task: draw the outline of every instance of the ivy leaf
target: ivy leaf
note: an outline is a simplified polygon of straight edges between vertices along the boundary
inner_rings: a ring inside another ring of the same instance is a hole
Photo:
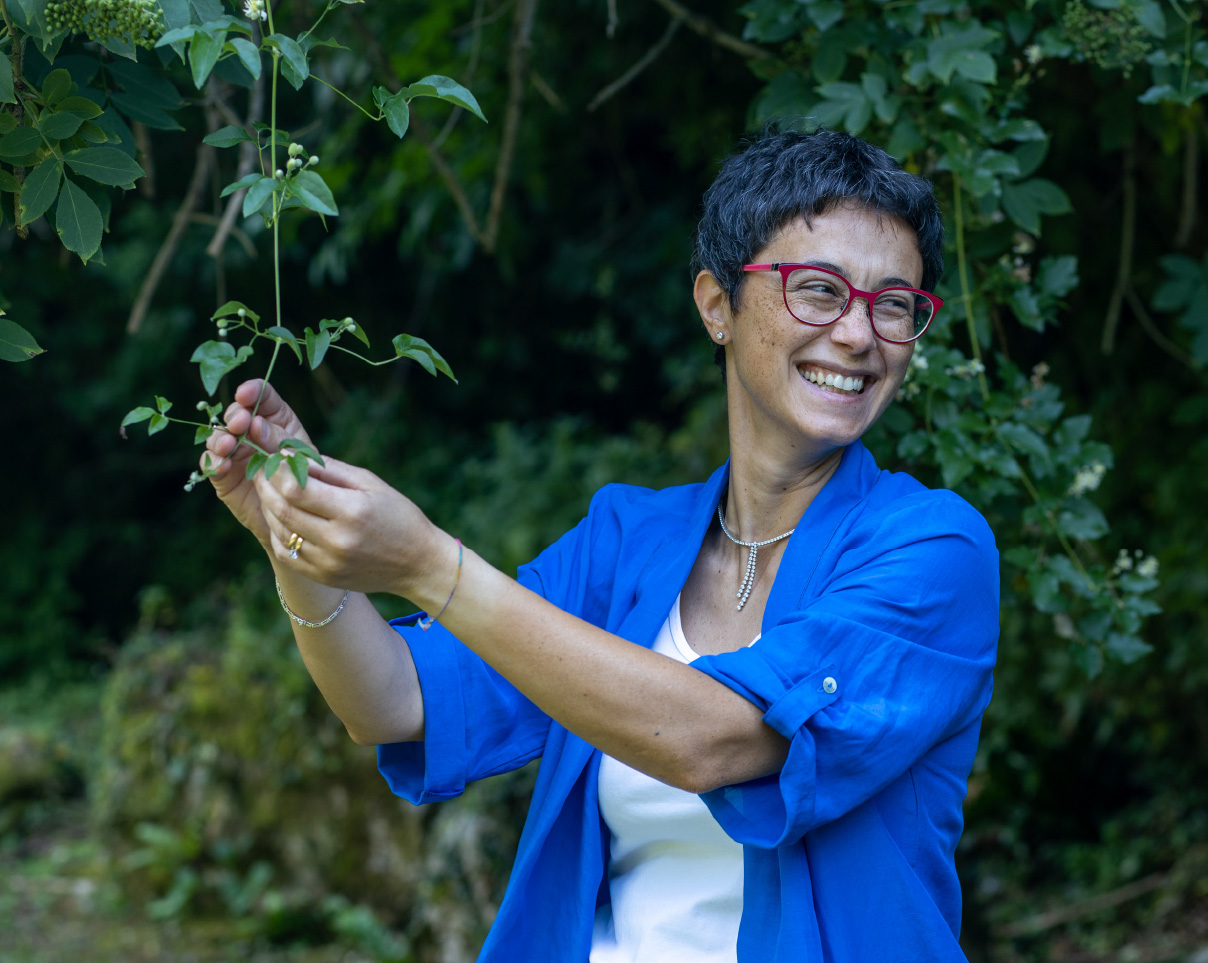
[[[273,178],[261,174],[258,179],[250,186],[243,200],[243,217],[249,217],[262,209],[272,195],[277,185],[277,181]]]
[[[12,362],[20,362],[29,360],[44,351],[29,332],[16,323],[0,317],[0,360]]]
[[[55,226],[62,243],[69,250],[79,255],[85,264],[100,248],[103,229],[103,219],[98,207],[85,191],[65,177],[56,207]]]
[[[0,104],[7,103],[16,103],[11,60],[6,56],[0,58]]]
[[[421,96],[437,98],[464,108],[486,123],[486,119],[472,93],[467,89],[450,78],[442,75],[430,75],[404,89],[408,99]]]
[[[18,223],[22,226],[28,225],[43,215],[54,202],[59,192],[62,175],[62,169],[57,158],[52,156],[46,158],[29,172],[19,197]]]
[[[308,326],[305,330],[305,342],[307,356],[311,370],[317,368],[321,363],[331,343],[330,333],[326,331],[321,331],[317,334]]]
[[[435,376],[438,371],[444,374],[456,383],[457,381],[450,367],[440,354],[425,340],[405,334],[399,334],[392,341],[396,358],[404,357],[415,361],[431,374]]]
[[[203,143],[220,148],[230,148],[244,142],[256,142],[257,138],[248,133],[244,127],[229,125],[212,132],[203,138]]]
[[[67,152],[63,159],[74,172],[102,184],[130,188],[134,186],[134,181],[145,174],[141,166],[124,152],[116,148],[108,147],[89,147]]]
[[[318,213],[333,216],[338,216],[338,210],[329,187],[317,172],[303,169],[287,182],[288,190],[300,199],[307,208]]]

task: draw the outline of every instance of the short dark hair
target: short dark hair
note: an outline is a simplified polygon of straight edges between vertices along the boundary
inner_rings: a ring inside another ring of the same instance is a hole
[[[704,211],[697,229],[692,264],[693,279],[702,269],[710,272],[725,292],[730,303],[735,306],[744,275],[742,268],[780,229],[797,217],[821,216],[836,205],[851,201],[873,212],[898,217],[914,230],[923,264],[922,289],[933,290],[943,273],[943,224],[930,182],[924,177],[908,173],[885,151],[851,135],[821,128],[811,133],[783,132],[771,125],[724,161],[716,178],[704,195]],[[716,345],[719,364],[724,370],[724,349]]]

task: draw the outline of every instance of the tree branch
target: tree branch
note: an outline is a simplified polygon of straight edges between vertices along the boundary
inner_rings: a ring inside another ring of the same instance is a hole
[[[1135,140],[1129,142],[1124,149],[1123,206],[1119,262],[1116,280],[1106,313],[1101,341],[1101,349],[1104,354],[1112,354],[1123,300],[1131,278],[1136,215],[1136,154]]]
[[[1003,937],[1010,938],[1034,935],[1079,918],[1112,908],[1161,888],[1168,880],[1168,873],[1160,872],[1125,885],[1115,890],[1023,919],[1002,927],[999,932]]]
[[[509,93],[502,138],[484,236],[484,248],[493,254],[498,236],[504,200],[517,138],[524,95],[527,86],[525,74],[531,42],[531,30],[538,0],[520,0],[517,9],[509,62]]]
[[[129,314],[126,329],[128,334],[135,334],[140,330],[153,297],[193,215],[207,182],[214,159],[215,149],[209,145],[200,143],[197,150],[194,171],[185,195],[174,217],[169,232],[160,247],[145,278]],[[210,103],[206,105],[207,134],[217,128],[218,113]],[[215,82],[212,77],[207,85],[207,100],[212,99],[212,86]]]
[[[653,63],[669,44],[683,21],[673,18],[660,38],[650,49],[621,76],[598,92],[586,108],[588,112],[593,112],[600,106],[635,79],[638,75]]]
[[[1197,360],[1187,353],[1162,333],[1129,281],[1125,290],[1124,296],[1143,329],[1160,349],[1182,364],[1194,371],[1199,371],[1201,367]]]
[[[1179,222],[1174,239],[1175,248],[1184,248],[1189,241],[1197,219],[1199,151],[1199,125],[1192,120],[1185,132],[1183,176],[1183,191]]]
[[[231,195],[214,235],[206,248],[207,255],[215,259],[219,258],[224,248],[227,237],[234,228],[236,220],[242,209],[242,203],[246,188]],[[262,116],[265,90],[263,70],[261,76],[256,78],[249,95],[247,116],[244,126],[249,127]],[[245,142],[240,145],[239,161],[235,180],[241,179],[251,173],[258,156],[257,143]]]
[[[711,42],[749,59],[761,59],[773,57],[773,52],[742,40],[724,31],[709,19],[690,11],[675,0],[654,0],[674,18],[684,22],[690,29]]]

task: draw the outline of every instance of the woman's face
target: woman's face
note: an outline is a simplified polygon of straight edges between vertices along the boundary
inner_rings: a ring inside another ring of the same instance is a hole
[[[779,272],[753,272],[747,275],[734,308],[721,304],[717,325],[712,324],[698,285],[698,303],[709,331],[724,330],[731,430],[793,449],[800,456],[819,458],[858,439],[892,402],[903,380],[914,345],[890,343],[874,336],[867,300],[857,299],[837,322],[820,327],[800,323],[785,309]],[[752,263],[795,262],[816,265],[841,274],[856,288],[870,292],[889,286],[920,287],[923,267],[914,231],[900,219],[853,206],[838,206],[806,223],[801,217],[789,223],[752,259]],[[854,379],[851,390],[823,383],[827,375]]]

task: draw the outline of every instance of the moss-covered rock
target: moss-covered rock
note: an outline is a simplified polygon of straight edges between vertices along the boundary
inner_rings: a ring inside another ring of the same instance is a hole
[[[280,612],[266,617],[244,606],[233,609],[227,625],[211,633],[145,634],[126,643],[104,690],[101,753],[89,786],[92,819],[122,859],[129,893],[149,897],[152,915],[241,913],[271,935],[319,937],[357,922],[349,907],[368,907],[406,940],[412,959],[450,962],[472,959],[498,904],[514,851],[531,781],[523,773],[473,788],[462,800],[439,807],[414,807],[392,795],[376,770],[375,750],[353,744],[309,679]]]

